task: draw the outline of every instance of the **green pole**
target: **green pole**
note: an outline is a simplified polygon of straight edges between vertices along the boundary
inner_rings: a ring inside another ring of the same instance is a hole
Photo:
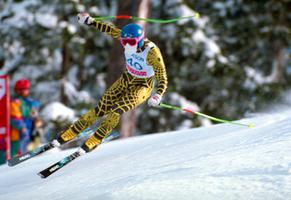
[[[106,20],[123,19],[130,19],[134,21],[145,21],[149,23],[160,23],[164,24],[169,23],[173,23],[183,19],[198,18],[200,18],[200,14],[197,12],[195,12],[193,16],[184,16],[170,19],[166,19],[150,18],[143,18],[135,16],[126,15],[108,16],[100,16],[93,18],[98,21],[99,20]]]
[[[161,102],[160,107],[174,110],[182,111],[192,113],[209,119],[213,121],[219,122],[222,123],[227,123],[236,125],[245,126],[249,128],[251,128],[255,126],[252,124],[245,124],[236,122],[223,119],[218,118],[211,116],[205,114],[200,112],[194,111],[188,109],[175,106],[163,103],[162,104]]]

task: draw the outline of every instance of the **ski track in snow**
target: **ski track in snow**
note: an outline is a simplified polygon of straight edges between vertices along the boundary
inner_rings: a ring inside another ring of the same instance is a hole
[[[253,118],[246,119],[239,121],[245,123],[253,123],[255,127],[249,128],[226,124],[215,125],[207,128],[197,128],[188,130],[156,134],[115,141],[102,145],[94,151],[77,159],[62,169],[46,179],[41,179],[36,173],[74,151],[70,150],[59,152],[52,151],[14,167],[0,166],[0,200],[31,199],[47,199],[54,200],[73,199],[80,200],[84,199],[119,200],[177,200],[214,200],[218,199],[229,200],[287,200],[291,198],[291,112],[283,113],[259,115]]]

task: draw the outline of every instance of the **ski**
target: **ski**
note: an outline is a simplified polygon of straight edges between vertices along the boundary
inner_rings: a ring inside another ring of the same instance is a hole
[[[38,175],[42,178],[46,178],[51,175],[57,171],[62,168],[69,163],[82,155],[86,154],[85,153],[83,154],[79,152],[81,151],[77,151],[65,157],[59,161],[45,169],[39,172]],[[118,137],[119,137],[119,133],[116,131],[112,131],[107,137],[102,140],[101,144],[106,143]]]
[[[82,155],[79,151],[77,151],[73,153],[68,156],[67,156],[61,160],[47,168],[38,173],[38,175],[42,178],[46,178],[52,174],[66,165],[77,158],[78,157]]]
[[[22,155],[15,157],[12,158],[7,161],[8,162],[8,166],[12,167],[13,166],[17,165],[27,160],[32,158],[45,152],[55,147],[54,146],[52,143],[48,143],[35,149],[28,152]]]
[[[47,143],[49,144],[46,144],[28,152],[22,155],[14,157],[7,161],[8,162],[8,166],[12,167],[32,158],[41,154],[49,150],[54,148],[55,146],[51,143]],[[83,131],[83,132],[79,134],[77,138],[71,141],[70,142],[74,141],[80,138],[85,136],[86,135],[90,134],[94,131],[92,129],[88,128]]]

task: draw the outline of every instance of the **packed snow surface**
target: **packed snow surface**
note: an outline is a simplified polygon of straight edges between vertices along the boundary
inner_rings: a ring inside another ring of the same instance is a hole
[[[291,112],[282,112],[277,114],[266,114],[239,121],[245,123],[253,123],[256,127],[250,128],[226,124],[215,125],[205,128],[197,128],[184,131],[170,132],[137,137],[109,142],[102,145],[94,151],[81,157],[46,179],[41,179],[36,173],[57,161],[75,150],[61,151],[52,151],[14,167],[0,166],[0,199],[7,200],[25,199],[30,200],[61,200],[65,199],[84,200],[162,200],[255,200],[286,200],[291,199]]]

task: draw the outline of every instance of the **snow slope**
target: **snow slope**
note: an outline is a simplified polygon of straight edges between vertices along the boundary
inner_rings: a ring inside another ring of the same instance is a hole
[[[47,179],[42,179],[35,174],[39,171],[57,161],[74,150],[60,152],[52,151],[15,167],[0,166],[0,200],[16,200],[20,199],[31,200],[37,199],[52,200],[72,199],[81,200],[85,199],[104,200],[218,200],[287,200],[291,198],[291,112],[284,113],[259,115],[250,119],[241,120],[245,123],[254,122],[255,128],[248,128],[225,124],[216,125],[206,128],[197,128],[184,131],[171,132],[138,137],[110,142],[102,145],[96,150],[78,159]]]

